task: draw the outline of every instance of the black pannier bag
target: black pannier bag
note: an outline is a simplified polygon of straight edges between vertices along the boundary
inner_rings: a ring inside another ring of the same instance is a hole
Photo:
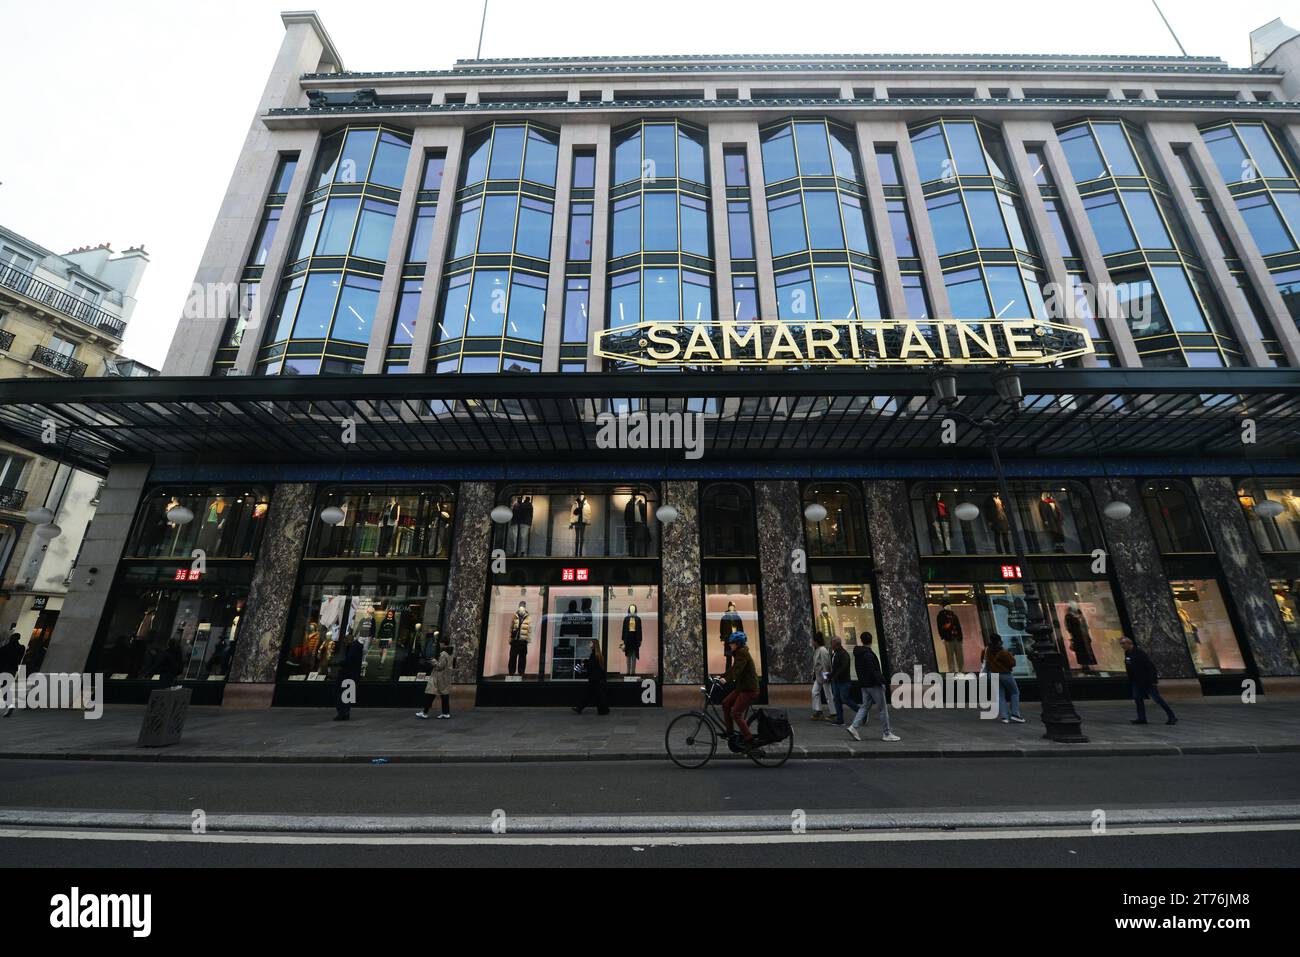
[[[756,715],[758,730],[757,736],[763,743],[768,744],[783,741],[791,735],[791,729],[786,709],[777,709],[765,708],[757,710]]]

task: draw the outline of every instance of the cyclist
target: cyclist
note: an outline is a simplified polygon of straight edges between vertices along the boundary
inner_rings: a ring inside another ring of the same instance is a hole
[[[730,749],[734,751],[748,751],[753,745],[754,737],[745,720],[745,714],[759,691],[756,668],[747,648],[747,637],[743,631],[736,631],[727,636],[727,644],[731,652],[730,665],[724,677],[732,686],[732,690],[725,696],[721,704],[723,723]],[[733,730],[733,719],[739,731]]]

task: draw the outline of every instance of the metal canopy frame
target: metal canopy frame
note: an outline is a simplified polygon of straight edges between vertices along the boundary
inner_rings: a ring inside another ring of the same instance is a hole
[[[957,427],[955,443],[943,443],[945,412],[931,398],[928,374],[923,368],[856,371],[824,370],[304,377],[0,379],[0,439],[102,475],[114,460],[174,463],[348,463],[380,458],[386,462],[568,461],[611,457],[662,461],[682,454],[672,449],[602,449],[597,441],[602,412],[703,412],[704,457],[772,462],[859,459],[983,458],[983,442],[976,430]],[[1230,459],[1300,456],[1300,371],[1271,369],[1182,370],[1021,368],[1025,409],[1002,432],[1001,447],[1007,457],[1060,458],[1170,455]],[[997,413],[999,403],[988,373],[959,372],[960,409],[975,418]],[[355,444],[342,443],[345,418],[355,422]],[[1243,443],[1246,419],[1253,421],[1255,443]]]

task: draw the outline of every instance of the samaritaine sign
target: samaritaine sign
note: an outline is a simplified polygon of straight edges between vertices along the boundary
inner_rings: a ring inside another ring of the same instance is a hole
[[[927,365],[937,363],[970,364],[1012,363],[1043,364],[1090,354],[1094,350],[1087,330],[1063,324],[1028,320],[861,320],[744,323],[726,320],[694,323],[645,322],[601,331],[595,349],[601,357],[644,365],[749,366]]]

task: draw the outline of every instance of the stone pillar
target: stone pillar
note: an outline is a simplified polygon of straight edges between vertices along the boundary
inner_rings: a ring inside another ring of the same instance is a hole
[[[1107,552],[1107,560],[1114,570],[1113,578],[1128,615],[1130,634],[1149,654],[1162,678],[1194,678],[1195,674],[1168,580],[1165,574],[1158,546],[1148,522],[1142,497],[1135,481],[1127,478],[1092,478],[1089,484],[1099,511],[1112,498],[1130,505],[1130,515],[1122,521],[1101,517]]]
[[[245,613],[241,621],[222,704],[233,707],[269,707],[273,696],[280,651],[292,611],[298,574],[313,514],[316,486],[312,483],[283,483],[275,486],[271,496],[267,526],[263,534],[253,572]]]
[[[700,539],[698,509],[698,483],[694,481],[665,481],[663,485],[663,504],[670,504],[677,509],[679,516],[675,522],[659,525],[661,543],[662,587],[660,606],[660,627],[663,680],[666,685],[699,683],[704,677],[704,648],[702,634],[703,613]]]
[[[1248,643],[1259,675],[1293,675],[1297,673],[1297,665],[1285,635],[1279,610],[1269,584],[1268,576],[1254,542],[1232,482],[1227,477],[1197,477],[1192,481],[1222,569],[1227,590],[1236,609],[1241,628]]]
[[[46,673],[78,673],[83,671],[106,608],[122,553],[133,523],[149,471],[148,464],[114,464],[108,474],[93,521],[88,526],[42,669]]]
[[[477,682],[478,646],[482,630],[490,553],[492,524],[490,513],[495,504],[495,482],[461,482],[459,487],[454,528],[452,555],[449,570],[448,599],[445,633],[451,637],[456,661],[453,677],[455,684],[473,684]]]
[[[875,603],[880,613],[879,617],[882,633],[879,646],[887,657],[891,672],[910,672],[916,664],[926,671],[938,670],[920,572],[919,556],[910,519],[911,512],[905,483],[898,480],[876,480],[864,482],[866,508],[875,574]]]
[[[802,504],[798,482],[790,480],[756,482],[756,509],[758,532],[758,551],[762,589],[763,633],[766,648],[765,673],[771,683],[795,683],[811,681],[812,610],[808,576],[791,574],[792,550],[804,547]]]

